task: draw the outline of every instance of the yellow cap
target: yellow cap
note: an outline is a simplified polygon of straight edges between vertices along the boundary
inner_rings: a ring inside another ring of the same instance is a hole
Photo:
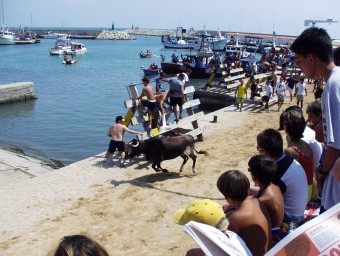
[[[219,222],[225,215],[225,214],[221,206],[215,202],[209,199],[202,199],[198,200],[195,200],[189,203],[186,209],[181,209],[177,210],[174,214],[174,222],[180,225],[184,225],[190,221],[194,221],[210,225],[216,227]]]

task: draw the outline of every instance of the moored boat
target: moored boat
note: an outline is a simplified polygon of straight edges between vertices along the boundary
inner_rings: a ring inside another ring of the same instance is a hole
[[[14,45],[15,43],[15,34],[7,29],[6,30],[4,25],[3,25],[0,31],[0,45]]]
[[[162,41],[161,41],[164,47],[164,48],[179,49],[198,49],[200,45],[198,40],[194,38],[190,38],[174,37],[166,37],[162,36]]]
[[[263,53],[265,50],[262,42],[263,40],[263,38],[262,37],[250,36],[245,36],[244,39],[245,39],[244,43],[246,51],[252,53]]]
[[[37,40],[36,38],[32,38],[29,36],[22,36],[15,38],[14,42],[17,44],[34,44],[38,41]]]
[[[69,37],[69,35],[61,33],[54,32],[50,31],[48,31],[47,34],[41,35],[42,38],[47,39],[55,39]]]
[[[183,58],[183,62],[186,69],[190,69],[192,72],[190,77],[195,78],[206,78],[210,77],[213,72],[216,77],[221,76],[222,72],[219,67],[220,62],[221,64],[221,59],[219,55],[210,48],[208,40],[212,37],[202,33],[201,38],[201,44],[197,54],[193,55],[189,55],[185,58]]]
[[[176,74],[181,73],[185,71],[185,67],[182,62],[175,63],[171,62],[167,62],[163,61],[162,63],[161,61],[161,67],[162,71],[166,73],[167,74]]]

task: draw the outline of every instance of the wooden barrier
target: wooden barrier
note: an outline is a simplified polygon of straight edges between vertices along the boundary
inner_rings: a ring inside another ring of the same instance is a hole
[[[191,123],[194,130],[190,132],[200,140],[203,140],[203,133],[207,128],[203,129],[199,129],[197,120],[205,115],[203,112],[194,113],[192,107],[200,105],[200,100],[198,99],[187,101],[183,104],[183,110],[187,110],[188,116],[180,120],[176,123],[163,127],[163,126],[155,128],[148,132],[148,126],[147,122],[149,119],[148,114],[143,113],[141,108],[137,107],[141,104],[140,100],[132,100],[139,95],[136,87],[133,83],[127,87],[130,97],[131,98],[123,102],[128,111],[125,117],[126,121],[125,122],[126,126],[130,124],[135,125],[142,124],[145,132],[139,138],[144,140],[150,137],[158,136],[165,133],[182,126],[187,125]],[[195,91],[195,88],[192,86],[188,86],[190,87],[185,88],[184,93],[186,95]],[[167,121],[172,112],[167,107],[164,112]],[[133,116],[137,113],[137,116]]]

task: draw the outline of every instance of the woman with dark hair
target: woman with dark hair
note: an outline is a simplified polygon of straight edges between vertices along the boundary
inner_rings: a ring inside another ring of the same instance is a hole
[[[60,243],[54,255],[55,256],[106,256],[110,256],[109,255],[105,249],[95,241],[88,237],[83,235],[74,235],[72,236],[66,236],[62,238]]]
[[[308,118],[307,122],[308,120],[309,127],[315,131],[315,137],[317,141],[322,142],[323,142],[323,138],[322,121],[322,115],[321,102],[320,100],[316,100],[314,101],[309,103],[307,107],[306,111]]]
[[[312,148],[303,139],[302,141],[304,131],[306,126],[306,122],[303,115],[300,111],[293,110],[285,114],[284,121],[284,129],[287,136],[286,139],[287,139],[288,147],[284,151],[284,153],[290,155],[300,163],[306,173],[308,186],[308,201],[317,199],[317,189],[315,185],[315,192],[313,186],[313,180],[314,160]]]

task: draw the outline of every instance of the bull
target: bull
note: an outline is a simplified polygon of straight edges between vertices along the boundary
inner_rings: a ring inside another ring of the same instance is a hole
[[[209,154],[205,151],[197,151],[194,146],[194,137],[190,135],[178,135],[180,136],[168,137],[159,137],[151,138],[145,141],[139,141],[134,139],[130,142],[131,148],[129,152],[129,157],[133,157],[139,154],[144,154],[146,157],[146,159],[152,161],[152,168],[157,172],[169,172],[161,167],[161,162],[165,160],[173,159],[179,156],[183,157],[183,162],[180,168],[180,172],[182,172],[184,166],[190,157],[193,161],[192,172],[195,173],[195,165],[197,156],[194,153],[194,151],[199,154],[203,154],[207,156]]]

